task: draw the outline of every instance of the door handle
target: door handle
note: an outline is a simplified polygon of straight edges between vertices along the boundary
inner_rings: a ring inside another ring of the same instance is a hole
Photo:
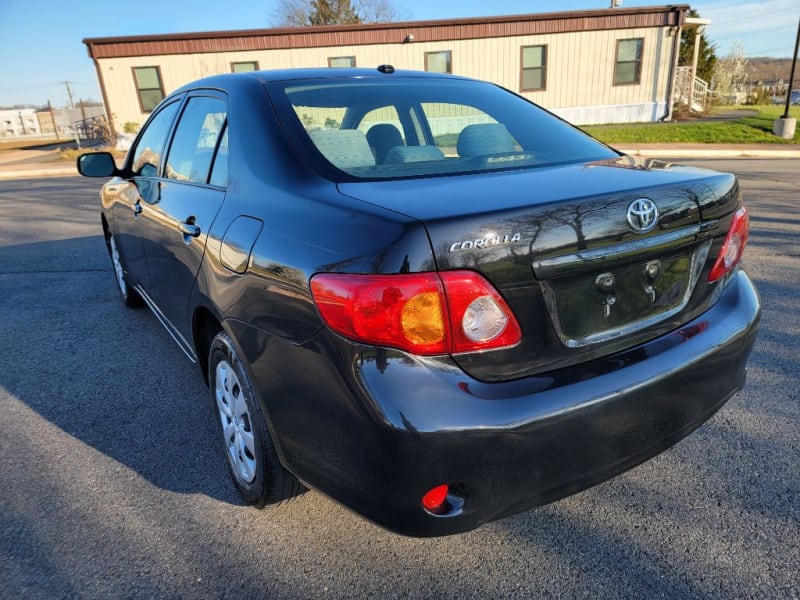
[[[200,227],[191,221],[184,221],[179,224],[179,227],[182,233],[187,236],[196,238],[200,235],[201,231]]]
[[[141,204],[137,201],[132,207],[133,213],[135,217],[141,214],[142,212],[142,208]]]

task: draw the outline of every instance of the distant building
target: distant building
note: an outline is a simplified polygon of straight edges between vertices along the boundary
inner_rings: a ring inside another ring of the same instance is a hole
[[[99,104],[86,104],[75,108],[59,108],[38,110],[37,116],[42,134],[64,138],[74,138],[76,134],[82,138],[93,137],[91,129],[96,123],[105,122],[105,108]]]
[[[161,98],[185,83],[209,75],[234,71],[304,67],[373,67],[390,63],[397,68],[446,72],[495,82],[537,103],[576,124],[654,121],[670,116],[681,29],[688,24],[688,5],[661,6],[398,23],[216,32],[84,39],[89,55],[94,60],[107,112],[113,116],[115,129],[120,132],[127,121],[141,125]]]
[[[0,137],[8,137],[37,136],[41,134],[40,125],[36,115],[36,110],[31,108],[23,108],[21,109],[4,109],[0,110]]]

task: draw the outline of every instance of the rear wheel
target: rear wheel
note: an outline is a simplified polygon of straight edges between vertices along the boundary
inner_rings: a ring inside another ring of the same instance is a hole
[[[138,294],[130,285],[127,278],[120,253],[113,235],[109,232],[107,238],[107,244],[119,292],[122,300],[125,305],[132,308],[142,306],[143,302],[141,298]]]
[[[284,469],[279,460],[263,414],[253,392],[253,388],[229,339],[223,331],[213,339],[209,354],[209,385],[225,454],[232,477],[245,502],[260,508],[268,504],[275,504],[301,493],[305,489],[294,476]]]

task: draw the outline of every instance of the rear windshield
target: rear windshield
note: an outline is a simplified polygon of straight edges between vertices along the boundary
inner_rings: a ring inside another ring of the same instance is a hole
[[[290,139],[303,160],[325,177],[338,180],[411,178],[539,167],[572,162],[585,162],[616,157],[616,153],[570,125],[522,98],[491,84],[473,81],[388,75],[380,78],[325,79],[269,83],[268,89]]]

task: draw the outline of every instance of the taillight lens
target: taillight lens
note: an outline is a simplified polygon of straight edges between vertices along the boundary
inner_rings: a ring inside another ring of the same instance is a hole
[[[490,283],[477,273],[469,271],[388,275],[318,274],[311,279],[311,291],[320,314],[330,328],[349,339],[373,345],[393,347],[424,355],[468,352],[514,346],[521,338],[521,330],[509,307]]]
[[[745,248],[749,233],[749,215],[744,207],[740,207],[734,215],[727,235],[713,267],[710,272],[708,278],[708,282],[714,282],[731,272],[740,261]]]
[[[517,321],[508,305],[490,283],[477,273],[469,271],[447,271],[439,273],[446,289],[452,336],[452,353],[460,353],[512,346],[521,340],[521,331]]]

